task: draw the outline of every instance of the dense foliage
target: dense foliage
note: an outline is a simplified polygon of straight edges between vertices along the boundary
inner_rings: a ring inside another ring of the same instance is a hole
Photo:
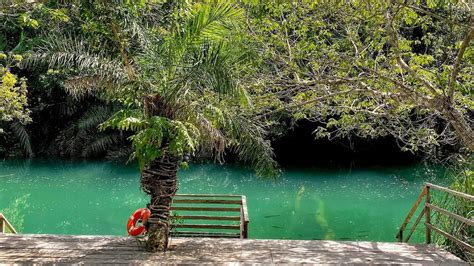
[[[233,49],[231,60],[246,60],[232,73],[221,73],[223,77],[237,77],[239,102],[246,102],[258,127],[272,127],[271,134],[284,133],[288,124],[304,119],[318,122],[314,129],[315,137],[337,139],[359,136],[363,138],[395,137],[402,149],[422,152],[440,158],[472,143],[472,77],[473,49],[470,43],[472,32],[469,9],[462,1],[431,1],[425,4],[406,4],[399,2],[352,1],[350,5],[301,0],[297,1],[243,1],[238,35],[219,36],[228,25],[216,30],[215,36],[203,34],[204,38],[225,37],[234,41],[233,47],[222,47],[218,49]],[[93,87],[104,85],[106,75],[110,86],[126,77],[128,71],[122,68],[129,63],[143,68],[149,82],[170,78],[164,69],[175,60],[189,60],[178,53],[183,43],[166,41],[173,33],[168,31],[178,13],[190,13],[191,4],[185,1],[162,1],[131,3],[109,6],[100,1],[63,3],[54,1],[36,2],[10,1],[2,4],[1,70],[2,76],[2,147],[4,155],[35,154],[39,156],[49,154],[74,157],[92,157],[125,158],[131,144],[126,135],[110,130],[99,132],[96,128],[116,110],[141,100],[122,89],[121,99],[116,101],[105,94],[90,94]],[[56,65],[20,68],[20,63],[32,58],[28,56],[33,51],[55,50],[75,50],[81,58],[68,57],[65,53],[54,58]],[[161,78],[154,75],[157,68],[145,70],[166,45],[175,49],[167,54],[167,61],[161,61]],[[184,78],[193,82],[186,86],[196,86],[201,75],[196,72],[196,76]],[[74,59],[82,60],[75,66],[66,64]],[[214,80],[214,84],[225,84],[226,80]],[[153,34],[146,29],[155,26]],[[64,79],[72,74],[76,79]]]
[[[473,6],[461,0],[439,1],[385,1],[243,0],[239,1],[195,0],[116,1],[113,5],[106,1],[31,1],[11,0],[0,3],[0,156],[39,156],[129,158],[140,164],[142,190],[150,195],[149,249],[165,248],[169,229],[169,206],[177,188],[176,171],[191,158],[210,158],[223,163],[226,152],[251,165],[259,175],[276,176],[278,172],[270,140],[286,130],[288,125],[303,120],[315,121],[314,137],[335,140],[355,137],[373,139],[389,136],[395,139],[402,150],[428,155],[432,158],[445,158],[452,154],[466,155],[474,150],[473,112],[474,60]]]
[[[474,157],[472,157],[461,159],[461,161],[449,168],[448,175],[452,182],[450,186],[451,189],[462,192],[469,195],[474,195]],[[472,227],[468,225],[441,213],[435,212],[433,222],[440,229],[471,245],[474,243]],[[439,206],[463,217],[473,217],[473,209],[472,204],[469,200],[444,193],[434,194],[433,201]],[[472,262],[474,261],[474,254],[471,252],[466,252],[465,248],[456,242],[439,235],[435,233],[435,243],[444,247],[454,254],[467,261]]]
[[[321,126],[315,129],[316,136],[333,138],[357,135],[367,138],[374,138],[390,135],[396,138],[402,148],[414,151],[422,149],[426,151],[440,146],[453,145],[460,139],[472,150],[474,143],[471,119],[473,104],[473,47],[470,42],[474,34],[472,26],[472,10],[462,1],[429,1],[425,4],[408,4],[402,1],[353,1],[349,4],[343,2],[301,1],[261,1],[248,7],[251,18],[249,24],[251,39],[259,45],[263,69],[256,78],[260,93],[265,100],[258,102],[269,111],[262,113],[264,117],[286,116],[289,112],[294,119],[310,119],[320,122]]]
[[[239,66],[230,73],[220,73],[221,78],[212,81],[215,86],[227,85],[225,78],[232,77],[238,85],[238,97],[260,128],[273,134],[284,132],[289,121],[309,120],[318,122],[314,128],[315,137],[337,139],[359,136],[363,138],[395,137],[402,149],[443,157],[463,146],[472,145],[472,71],[473,59],[471,13],[463,1],[430,1],[425,4],[406,4],[402,2],[353,1],[349,4],[312,1],[269,1],[242,1],[238,29],[238,45],[218,47],[228,54],[226,64],[239,62]],[[118,134],[113,130],[98,132],[97,126],[122,107],[131,107],[143,93],[130,93],[132,87],[121,90],[120,99],[113,99],[106,93],[90,93],[94,87],[114,86],[128,77],[127,63],[144,69],[135,79],[165,86],[161,81],[170,82],[170,75],[180,75],[188,87],[198,86],[203,77],[196,71],[194,76],[183,77],[185,68],[169,69],[180,60],[189,60],[189,54],[180,54],[185,44],[174,38],[169,26],[188,17],[193,4],[186,1],[162,1],[126,3],[110,7],[99,1],[87,3],[46,1],[42,3],[15,1],[3,2],[0,17],[3,26],[0,46],[2,67],[2,147],[4,155],[52,155],[75,157],[92,157],[125,158],[131,144],[127,134]],[[47,68],[41,65],[20,69],[32,60],[31,53],[50,50],[76,51],[76,55],[56,54]],[[226,38],[228,23],[210,29],[215,33],[204,33],[201,38]],[[160,69],[145,69],[157,58],[163,58]],[[195,57],[204,56],[206,47],[201,43],[201,55],[194,53]],[[162,53],[166,44],[175,50]],[[241,51],[237,57],[230,49]],[[221,66],[213,65],[216,70],[222,70]],[[81,63],[71,63],[75,58]],[[209,151],[198,154],[210,155]]]

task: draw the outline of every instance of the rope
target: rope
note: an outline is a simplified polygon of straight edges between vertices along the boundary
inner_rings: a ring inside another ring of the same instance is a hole
[[[142,173],[141,178],[141,186],[143,191],[152,197],[147,207],[151,212],[150,218],[148,219],[147,224],[149,235],[149,243],[147,243],[148,248],[153,251],[166,248],[168,239],[170,234],[170,210],[173,196],[175,195],[178,189],[178,185],[176,176],[181,158],[175,156],[171,156],[165,152],[165,155],[162,157],[151,162]]]

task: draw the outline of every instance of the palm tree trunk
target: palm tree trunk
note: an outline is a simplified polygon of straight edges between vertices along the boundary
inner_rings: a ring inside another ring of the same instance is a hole
[[[170,209],[173,197],[178,189],[177,184],[177,173],[181,159],[170,155],[164,148],[164,154],[163,156],[152,161],[141,174],[141,184],[143,191],[150,195],[151,200],[147,206],[150,210],[151,214],[147,224],[148,229],[147,234],[148,238],[146,244],[147,250],[154,252],[161,250],[166,250],[170,233]]]

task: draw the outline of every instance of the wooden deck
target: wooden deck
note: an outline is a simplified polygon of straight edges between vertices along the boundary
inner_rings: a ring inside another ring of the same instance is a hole
[[[236,263],[262,263],[266,264],[297,263],[337,264],[342,263],[383,263],[437,265],[461,265],[466,264],[450,253],[432,246],[420,245],[412,245],[404,243],[350,242],[324,241],[268,240],[224,239],[206,238],[175,238],[171,240],[171,249],[164,253],[147,253],[136,239],[125,237],[103,236],[27,235],[0,234],[0,264],[5,263],[93,263],[101,264],[110,263],[114,264],[125,263],[163,263],[167,264],[186,263],[215,263],[219,264]]]

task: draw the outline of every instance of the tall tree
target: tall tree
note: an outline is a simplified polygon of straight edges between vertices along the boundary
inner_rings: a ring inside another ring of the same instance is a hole
[[[50,67],[71,69],[71,75],[64,83],[67,90],[77,97],[90,93],[97,94],[119,103],[123,108],[101,125],[101,129],[111,128],[133,132],[130,138],[134,147],[132,158],[138,159],[141,171],[141,184],[143,191],[150,195],[148,229],[147,248],[151,251],[166,249],[170,230],[170,206],[177,189],[177,173],[179,166],[186,162],[186,158],[198,152],[209,154],[221,162],[226,149],[234,152],[243,160],[249,162],[260,175],[276,175],[272,149],[265,137],[266,133],[264,125],[251,118],[250,102],[239,78],[244,76],[250,67],[247,55],[241,44],[239,32],[244,18],[242,10],[230,1],[200,1],[193,3],[171,1],[173,12],[166,14],[162,12],[160,20],[153,20],[157,5],[127,4],[108,10],[106,5],[96,5],[102,15],[93,17],[107,27],[94,26],[102,30],[108,28],[111,32],[104,33],[119,51],[120,60],[107,55],[103,50],[88,46],[87,39],[53,36],[26,61],[24,65],[33,66],[47,61]],[[149,19],[144,23],[136,23],[145,17]],[[171,4],[165,3],[167,10]]]
[[[440,145],[451,145],[460,141],[469,151],[474,149],[474,137],[472,128],[473,88],[473,9],[466,1],[425,1],[417,2],[397,1],[375,1],[357,0],[337,3],[303,0],[289,2],[265,0],[261,1],[247,1],[251,17],[248,24],[253,39],[259,44],[262,60],[262,67],[255,86],[263,92],[256,106],[263,109],[261,117],[278,117],[290,111],[295,119],[313,119],[325,125],[314,131],[318,137],[341,137],[353,134],[370,138],[391,135],[398,139],[403,148],[415,151],[419,149],[429,150]]]

